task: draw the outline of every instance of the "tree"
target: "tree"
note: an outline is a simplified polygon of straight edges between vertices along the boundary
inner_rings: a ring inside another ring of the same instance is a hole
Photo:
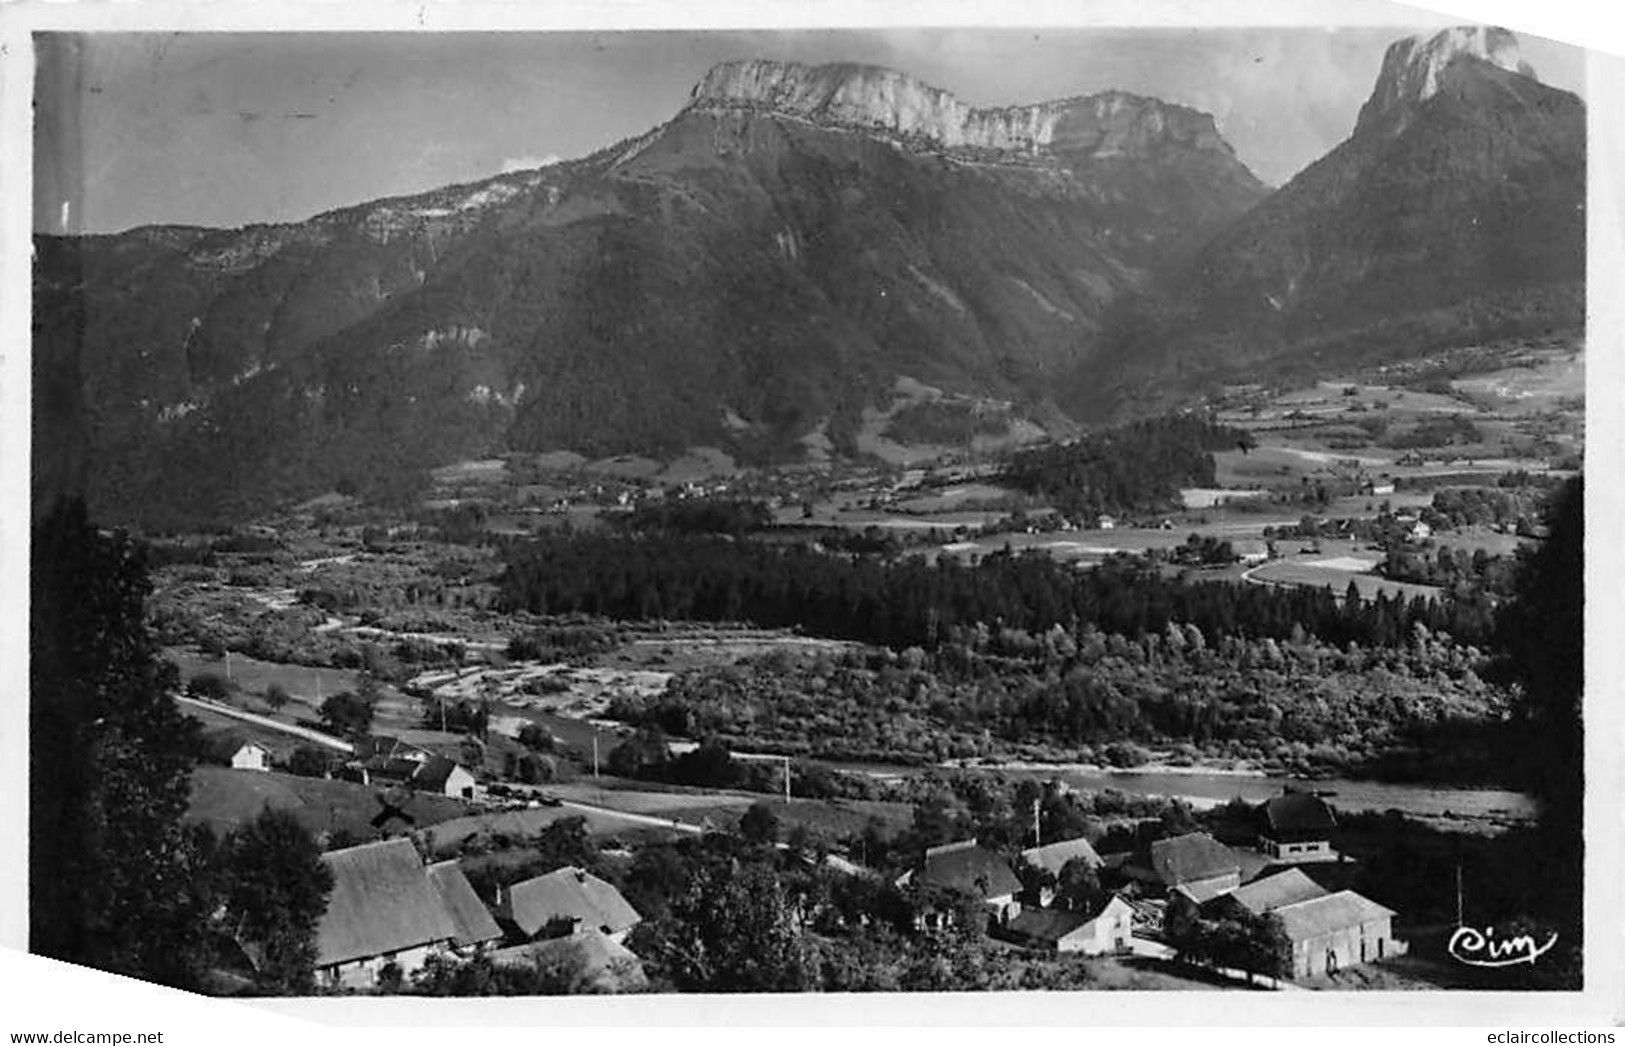
[[[770,805],[763,800],[752,803],[741,819],[739,825],[740,835],[748,842],[760,844],[771,844],[777,842],[780,829],[780,822]]]
[[[431,955],[412,978],[412,989],[419,994],[444,997],[552,995],[581,993],[590,990],[591,978],[584,955],[578,947],[560,949],[537,957],[527,965],[495,965],[483,954],[464,961],[445,955]]]
[[[357,737],[365,735],[370,728],[373,717],[373,706],[354,693],[346,691],[328,697],[319,708],[319,714],[328,731],[343,736]]]
[[[187,695],[194,698],[223,702],[230,696],[234,688],[228,680],[216,673],[200,673],[185,684]]]
[[[227,912],[233,934],[254,959],[261,986],[284,994],[306,993],[311,989],[316,958],[315,934],[333,884],[332,874],[322,861],[316,841],[290,811],[266,807],[254,820],[236,829],[224,842],[222,856]]]
[[[331,759],[325,750],[311,745],[301,745],[294,749],[289,758],[287,768],[289,773],[301,776],[318,778],[327,776]]]
[[[686,892],[671,903],[671,920],[659,955],[666,972],[678,990],[706,992],[793,992],[810,990],[817,982],[816,957],[794,925],[782,885],[771,869],[757,863],[739,871],[724,867],[705,866],[696,871]]]
[[[1074,912],[1093,914],[1105,898],[1106,892],[1101,885],[1094,864],[1083,858],[1073,858],[1065,863],[1056,878],[1055,895],[1055,906]]]
[[[609,752],[607,766],[610,772],[619,776],[659,779],[664,776],[670,762],[670,754],[665,733],[657,725],[640,729],[630,738]]]
[[[1499,652],[1495,674],[1518,684],[1511,735],[1517,739],[1520,770],[1542,802],[1541,828],[1544,845],[1535,849],[1553,865],[1544,885],[1561,922],[1560,933],[1566,948],[1578,949],[1583,929],[1583,876],[1584,736],[1582,705],[1584,678],[1584,478],[1576,476],[1561,489],[1548,514],[1549,536],[1531,551],[1520,551],[1513,598],[1504,603],[1495,624],[1494,640]]]
[[[266,704],[274,711],[279,711],[289,703],[290,696],[287,690],[279,683],[272,682],[266,689],[263,696]]]
[[[89,522],[82,502],[60,502],[34,528],[31,546],[29,907],[31,951],[51,957],[181,987],[194,986],[206,959],[206,902],[199,889],[203,877],[197,837],[182,827],[197,742],[197,722],[181,715],[171,695],[180,685],[174,666],[161,661],[143,620],[144,600],[150,590],[142,549],[122,534],[104,534]]]
[[[555,740],[551,732],[544,726],[538,723],[526,723],[520,730],[517,736],[518,742],[526,747],[539,752],[552,752],[555,746]]]

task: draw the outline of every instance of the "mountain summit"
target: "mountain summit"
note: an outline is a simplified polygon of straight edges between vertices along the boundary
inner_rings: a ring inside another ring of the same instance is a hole
[[[1486,26],[1465,26],[1446,29],[1424,40],[1419,34],[1396,42],[1387,49],[1377,82],[1357,121],[1356,134],[1383,124],[1401,123],[1421,105],[1436,95],[1446,85],[1452,67],[1462,61],[1484,63],[1523,77],[1539,81],[1535,71],[1522,57],[1516,36],[1506,29]]]
[[[1083,152],[1093,156],[1140,154],[1155,146],[1171,143],[1235,155],[1218,131],[1210,114],[1117,90],[1027,105],[979,108],[969,106],[950,93],[906,74],[882,67],[845,63],[810,66],[798,63],[756,59],[718,64],[694,87],[691,109],[739,108],[769,111],[833,126],[922,137],[946,149],[977,149],[1019,153]]]
[[[36,496],[76,488],[102,518],[244,514],[259,505],[339,487],[367,490],[456,459],[518,450],[671,456],[697,446],[718,447],[745,461],[803,460],[812,445],[852,456],[868,410],[888,406],[900,378],[1044,413],[1055,376],[1087,364],[1108,306],[1184,265],[1199,247],[1267,194],[1203,113],[1122,92],[980,110],[902,73],[866,66],[744,61],[711,69],[670,121],[589,157],[411,197],[376,201],[287,225],[231,230],[137,230],[111,237],[39,238],[35,279]]]
[[[1075,383],[1074,409],[1099,411],[1133,398],[1143,405],[1200,382],[1295,373],[1301,376],[1474,340],[1578,328],[1582,324],[1585,257],[1585,110],[1579,97],[1541,84],[1519,56],[1516,38],[1504,29],[1464,28],[1399,41],[1390,47],[1351,136],[1208,242],[1180,274],[1160,286],[1147,307],[1156,323],[1134,322]],[[1118,380],[1101,382],[1101,369]]]

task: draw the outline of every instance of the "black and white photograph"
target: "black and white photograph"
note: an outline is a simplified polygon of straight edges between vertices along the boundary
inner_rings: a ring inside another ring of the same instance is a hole
[[[1353,17],[1292,24],[962,24],[424,27],[63,26],[28,33],[32,129],[14,136],[33,182],[15,281],[30,326],[14,372],[27,387],[27,512],[11,536],[27,577],[26,834],[27,951],[201,997],[444,1001],[500,997],[987,993],[1078,999],[1103,1021],[1116,1000],[1202,992],[1198,1024],[1306,1000],[1584,992],[1621,928],[1594,915],[1596,847],[1618,854],[1618,793],[1588,815],[1588,747],[1619,755],[1618,716],[1599,734],[1586,669],[1586,539],[1589,52],[1576,43],[1398,4],[1349,4]]]

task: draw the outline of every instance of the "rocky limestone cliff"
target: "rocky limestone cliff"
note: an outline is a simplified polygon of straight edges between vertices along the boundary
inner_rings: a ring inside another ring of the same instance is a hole
[[[1035,155],[1043,151],[1077,153],[1098,157],[1142,154],[1159,145],[1172,144],[1234,156],[1207,113],[1119,91],[1025,105],[993,108],[972,108],[947,91],[887,68],[846,63],[810,66],[799,63],[754,59],[724,63],[711,69],[694,89],[690,109],[741,108],[768,110],[824,124],[923,137],[949,149],[986,149]]]
[[[1385,125],[1403,126],[1414,109],[1438,93],[1447,70],[1458,59],[1468,58],[1483,61],[1512,73],[1539,80],[1533,68],[1522,59],[1517,38],[1509,30],[1488,26],[1461,26],[1443,30],[1425,40],[1419,34],[1397,41],[1388,48],[1373,92],[1359,114],[1355,133]]]

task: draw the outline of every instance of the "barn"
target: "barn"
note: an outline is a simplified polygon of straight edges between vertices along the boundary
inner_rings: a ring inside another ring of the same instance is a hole
[[[1351,891],[1344,891],[1286,905],[1273,910],[1268,917],[1278,920],[1292,947],[1292,976],[1299,979],[1331,973],[1356,965],[1405,954],[1406,945],[1392,936],[1392,919],[1396,912]]]

